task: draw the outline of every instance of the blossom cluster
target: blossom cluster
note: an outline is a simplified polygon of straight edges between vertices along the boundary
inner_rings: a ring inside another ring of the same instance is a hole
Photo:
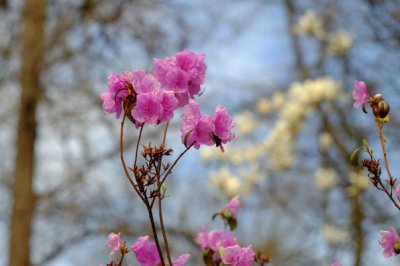
[[[169,57],[163,60],[154,58],[153,73],[147,73],[143,70],[129,71],[122,72],[121,75],[114,73],[109,76],[108,91],[101,94],[100,97],[103,101],[103,109],[108,113],[116,113],[116,117],[119,118],[124,107],[130,110],[130,114],[138,124],[145,124],[152,125],[171,120],[176,109],[187,104],[189,99],[192,98],[200,92],[200,87],[204,80],[206,71],[205,56],[202,54],[197,54],[190,51],[184,51],[179,53],[174,57]]]
[[[201,248],[203,249],[205,254],[210,254],[213,261],[222,261],[225,265],[242,266],[247,266],[252,265],[252,263],[255,259],[255,253],[250,245],[244,248],[239,246],[235,237],[228,232],[224,230],[212,230],[208,232],[205,226],[204,226],[202,231],[198,235],[196,241]]]
[[[193,99],[195,95],[199,94],[202,83],[203,84],[206,71],[206,64],[204,63],[205,55],[203,54],[196,54],[189,51],[184,51],[179,53],[174,57],[169,57],[163,60],[159,59],[154,59],[153,73],[162,86],[171,90],[175,93],[175,95],[178,100],[178,106],[182,107],[187,104],[189,99]]]
[[[174,111],[183,106],[182,141],[188,136],[187,146],[193,145],[197,149],[203,144],[208,146],[215,145],[224,149],[222,145],[233,139],[233,135],[231,131],[235,124],[225,108],[218,105],[213,115],[200,115],[199,105],[193,98],[200,93],[205,76],[207,67],[204,61],[204,54],[197,54],[190,51],[182,51],[175,56],[164,59],[154,59],[152,74],[142,70],[126,71],[120,74],[114,73],[108,77],[108,91],[101,93],[100,97],[103,102],[103,110],[110,114],[114,113],[118,119],[123,113],[138,126],[147,125],[156,125],[162,122],[169,122],[174,116]]]
[[[190,145],[194,144],[194,147],[198,149],[201,144],[211,146],[215,144],[223,149],[222,145],[233,139],[233,135],[231,131],[235,124],[224,107],[218,105],[213,115],[201,115],[200,113],[199,104],[192,100],[190,100],[188,104],[183,108],[184,110],[182,115],[183,123],[181,128],[182,136],[182,140],[186,145]]]
[[[250,266],[256,259],[256,255],[251,246],[243,247],[239,246],[236,239],[232,234],[225,230],[214,230],[208,231],[204,225],[202,231],[198,233],[196,243],[202,248],[205,260],[215,261],[218,266],[221,261],[223,265],[242,266]],[[221,217],[229,222],[232,219],[236,219],[239,210],[241,206],[239,196],[234,196],[231,200],[221,211]],[[231,227],[232,230],[235,229]]]
[[[150,242],[148,236],[139,237],[137,241],[128,249],[125,246],[125,242],[120,239],[120,234],[110,233],[107,239],[107,245],[111,251],[110,255],[114,255],[115,251],[121,250],[121,253],[125,254],[131,251],[135,254],[137,260],[141,266],[151,266],[160,265],[161,261],[158,253],[156,245],[154,242]],[[185,253],[181,255],[176,259],[172,261],[173,266],[184,266],[189,259],[191,255]],[[102,266],[102,264],[98,265]]]

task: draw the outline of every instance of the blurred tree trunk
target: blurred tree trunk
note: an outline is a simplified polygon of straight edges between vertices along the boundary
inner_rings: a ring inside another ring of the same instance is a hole
[[[363,211],[363,207],[360,199],[360,195],[355,195],[355,196],[351,198],[352,217],[352,221],[351,221],[354,232],[353,233],[354,243],[355,241],[354,252],[355,259],[353,265],[356,266],[361,266],[362,264],[362,257],[364,249],[364,235],[365,233],[362,228],[362,224],[364,217]]]
[[[38,102],[42,93],[40,82],[40,78],[42,57],[44,50],[44,28],[46,8],[46,0],[26,0],[22,15],[23,26],[21,38],[22,47],[21,56],[21,69],[20,74],[21,96],[20,101],[18,130],[16,144],[15,177],[13,191],[14,200],[12,212],[11,229],[11,237],[9,259],[9,266],[15,266],[30,265],[30,240],[32,220],[34,209],[33,177],[34,173],[34,150],[37,126],[36,113]]]

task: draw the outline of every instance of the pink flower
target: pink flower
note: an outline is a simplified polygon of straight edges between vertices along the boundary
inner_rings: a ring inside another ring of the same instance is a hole
[[[119,118],[122,111],[121,101],[120,98],[116,98],[114,93],[106,92],[104,92],[100,94],[100,97],[103,102],[102,106],[104,111],[110,114],[115,113],[116,113],[116,117]]]
[[[192,98],[200,92],[200,87],[204,80],[206,69],[206,64],[204,63],[205,55],[203,54],[197,54],[190,51],[182,51],[174,57],[169,57],[165,59],[154,59],[153,68],[153,74],[159,81],[163,87],[174,92],[178,100],[178,106],[181,107],[188,103],[189,98]]]
[[[131,113],[133,118],[139,123],[145,123],[143,124],[153,125],[158,123],[160,116],[163,112],[163,107],[160,102],[156,94],[152,92],[148,93],[138,94],[137,99],[136,106],[133,108]]]
[[[341,263],[335,262],[330,265],[332,266],[343,266]]]
[[[223,151],[222,144],[230,141],[233,137],[231,130],[234,126],[234,122],[227,112],[222,106],[218,106],[215,112],[212,116],[206,115],[201,115],[199,109],[199,104],[191,99],[188,104],[183,109],[182,119],[183,121],[181,129],[182,135],[182,140],[186,146],[194,144],[195,149],[199,149],[202,144],[210,146],[215,145],[220,146]],[[189,136],[185,143],[185,139],[189,133]]]
[[[215,130],[214,132],[217,137],[223,142],[221,143],[226,143],[231,140],[233,139],[233,135],[231,132],[231,130],[235,125],[232,118],[229,115],[225,108],[221,106],[217,106],[212,118],[215,125]]]
[[[121,76],[116,73],[111,74],[108,78],[108,91],[100,94],[100,97],[103,102],[103,108],[105,112],[110,113],[116,113],[116,117],[119,118],[121,114],[122,110],[122,99],[128,96],[128,89],[131,85],[131,81],[130,77],[132,73],[128,71],[122,73]]]
[[[201,116],[200,112],[199,105],[196,101],[192,100],[189,100],[189,104],[188,104],[183,107],[182,122],[182,129],[181,127],[182,132],[186,135],[186,133],[192,129],[194,124],[199,120]]]
[[[208,115],[202,115],[198,121],[195,124],[193,128],[193,132],[191,133],[191,137],[194,138],[195,142],[195,148],[198,149],[202,143],[208,146],[211,146],[215,144],[215,141],[212,134],[215,128],[212,118]]]
[[[139,237],[137,242],[131,246],[131,250],[135,253],[137,259],[141,266],[155,266],[160,264],[161,262],[157,249],[156,244],[148,241],[149,237],[144,235],[143,237]],[[189,260],[190,256],[189,254],[183,254],[176,259],[172,261],[173,266],[184,266],[187,261]]]
[[[251,245],[245,248],[242,248],[238,245],[237,245],[229,247],[225,248],[224,247],[221,258],[223,263],[227,265],[238,266],[251,266],[253,261],[255,260],[255,253],[252,249]]]
[[[169,91],[165,91],[159,94],[159,100],[163,108],[163,111],[160,115],[159,119],[161,122],[164,121],[169,121],[173,118],[174,112],[177,109],[178,105],[178,100],[175,96],[173,92]]]
[[[148,74],[144,71],[133,71],[132,78],[132,82],[135,92],[138,94],[161,91],[161,86],[157,79],[151,74]]]
[[[203,228],[201,232],[199,232],[197,237],[196,242],[202,249],[204,249],[208,248],[217,253],[218,253],[220,248],[223,247],[227,247],[237,245],[237,242],[234,236],[233,236],[228,232],[224,230],[213,230],[209,232],[208,233],[205,226],[203,226]]]
[[[352,93],[352,96],[355,101],[354,105],[352,106],[355,108],[359,108],[363,106],[368,100],[370,97],[366,84],[364,81],[355,81],[353,87],[354,85],[354,89]]]
[[[205,54],[196,54],[190,51],[185,50],[181,52],[176,55],[176,64],[182,69],[188,73],[189,78],[188,91],[192,99],[194,95],[199,94],[201,84],[203,84],[207,66],[204,62],[205,58]]]
[[[239,196],[234,196],[226,206],[226,209],[231,213],[233,218],[236,218],[238,212],[241,206],[239,198]]]
[[[175,93],[186,93],[188,89],[188,78],[187,73],[186,73],[182,70],[178,68],[171,68],[167,73],[165,77],[165,87],[168,88],[172,89]]]
[[[173,266],[185,266],[185,263],[189,260],[190,256],[190,255],[186,253],[184,254],[183,254],[176,259],[172,261]]]
[[[110,249],[111,250],[110,255],[114,255],[115,252],[119,250],[120,246],[122,243],[121,239],[120,238],[120,233],[116,234],[114,233],[110,233],[108,236],[107,240],[107,244]]]
[[[379,243],[384,249],[383,254],[385,258],[386,258],[397,255],[394,249],[395,244],[398,243],[399,243],[399,237],[396,231],[393,227],[390,227],[388,231],[381,230],[380,233],[382,238],[381,239],[379,242]]]
[[[141,266],[154,266],[160,263],[160,258],[155,243],[151,242],[148,241],[149,237],[147,236],[142,236],[144,237],[139,237],[136,243],[135,243],[131,246],[131,250],[135,253],[137,259]]]

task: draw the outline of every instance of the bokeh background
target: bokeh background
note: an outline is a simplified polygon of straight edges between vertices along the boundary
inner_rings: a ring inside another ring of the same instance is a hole
[[[206,54],[207,74],[202,96],[198,98],[202,113],[211,113],[218,104],[225,105],[236,120],[236,141],[226,146],[225,154],[215,147],[189,151],[168,182],[164,214],[173,255],[189,252],[192,256],[189,265],[201,265],[201,251],[193,241],[204,223],[209,228],[221,228],[223,223],[209,219],[235,194],[241,194],[243,209],[239,215],[239,228],[235,233],[242,246],[250,244],[273,259],[272,265],[328,265],[335,260],[351,266],[400,265],[397,258],[384,259],[379,244],[379,230],[394,226],[399,229],[399,214],[385,195],[372,187],[365,173],[348,163],[351,152],[366,138],[377,156],[381,156],[376,129],[372,116],[353,109],[351,95],[353,80],[366,80],[372,93],[381,92],[391,105],[391,121],[385,128],[389,156],[395,177],[399,171],[399,125],[400,21],[400,2],[396,0],[251,0],[128,1],[122,0],[0,0],[0,265],[97,265],[111,260],[106,244],[108,232],[119,232],[131,245],[140,235],[151,234],[144,208],[128,185],[119,162],[119,121],[102,111],[99,94],[107,89],[107,78],[110,73],[134,69],[151,70],[152,60],[174,55],[184,49]],[[177,154],[184,149],[179,134],[180,120],[176,114],[167,141]],[[130,159],[138,132],[131,126],[126,133],[126,156]],[[158,143],[162,128],[149,127],[145,129],[146,142]]]

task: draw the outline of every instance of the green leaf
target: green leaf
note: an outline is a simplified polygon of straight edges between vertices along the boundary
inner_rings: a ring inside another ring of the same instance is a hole
[[[356,165],[358,164],[358,154],[361,150],[365,150],[361,147],[359,148],[358,148],[354,151],[350,157],[350,160],[351,164]]]
[[[368,143],[366,139],[364,138],[362,141],[363,145],[366,147],[368,147]]]
[[[387,136],[383,135],[383,142],[385,146],[386,144],[386,137]]]
[[[165,183],[163,183],[161,187],[161,198],[164,198],[165,196],[166,191],[167,187]]]

